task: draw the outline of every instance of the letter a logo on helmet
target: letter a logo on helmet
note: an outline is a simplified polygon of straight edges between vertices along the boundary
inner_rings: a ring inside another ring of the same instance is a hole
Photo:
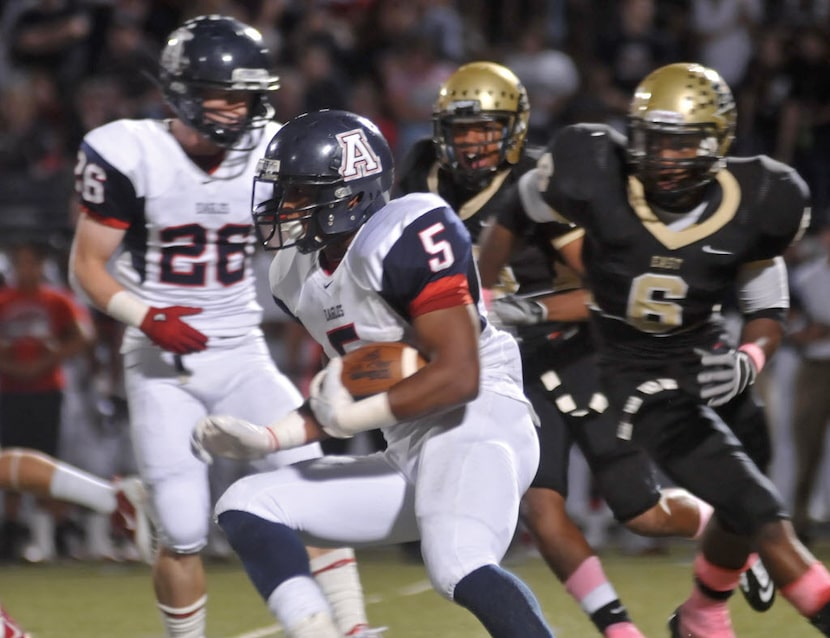
[[[345,182],[383,172],[380,159],[372,149],[362,129],[356,129],[340,133],[335,135],[342,150],[342,159],[339,171]]]

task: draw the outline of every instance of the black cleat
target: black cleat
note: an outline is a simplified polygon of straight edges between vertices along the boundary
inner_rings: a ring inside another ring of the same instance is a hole
[[[757,612],[764,612],[770,609],[774,602],[775,598],[775,586],[770,577],[762,561],[758,559],[746,570],[741,574],[739,582],[739,587],[747,602],[751,608]]]
[[[668,622],[668,626],[670,633],[670,638],[687,638],[682,636],[680,626],[680,608],[677,608],[673,614],[669,618]]]

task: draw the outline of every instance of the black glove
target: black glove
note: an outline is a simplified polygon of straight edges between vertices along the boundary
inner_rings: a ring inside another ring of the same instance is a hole
[[[723,406],[755,382],[758,372],[752,359],[747,353],[741,350],[730,349],[722,352],[696,349],[701,358],[702,370],[698,373],[697,380],[700,386],[700,397],[711,407]]]
[[[547,308],[541,303],[531,299],[509,295],[494,300],[492,304],[491,310],[496,316],[501,324],[506,325],[531,325],[540,323],[547,319]]]

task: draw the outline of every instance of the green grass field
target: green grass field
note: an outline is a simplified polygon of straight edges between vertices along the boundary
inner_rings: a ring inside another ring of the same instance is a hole
[[[0,600],[35,638],[164,638],[152,596],[149,567],[139,565],[65,563],[46,566],[3,566],[0,570]],[[358,552],[370,618],[374,625],[388,625],[388,638],[486,638],[486,634],[466,611],[442,600],[429,588],[422,566],[404,562],[396,548]],[[651,638],[666,637],[665,618],[689,594],[692,544],[675,544],[667,555],[629,558],[611,550],[602,555],[606,570],[642,631]],[[208,564],[209,602],[208,638],[265,638],[282,634],[236,562]],[[599,635],[540,559],[510,556],[505,565],[524,579],[533,588],[559,638],[581,638]],[[779,597],[771,611],[760,615],[749,608],[738,593],[730,601],[736,633],[742,638],[807,638],[819,635]],[[827,563],[830,547],[821,545],[816,552]]]

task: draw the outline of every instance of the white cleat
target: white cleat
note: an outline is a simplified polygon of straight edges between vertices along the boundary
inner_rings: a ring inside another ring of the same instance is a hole
[[[149,514],[148,497],[146,489],[138,477],[116,478],[114,482],[116,492],[117,506],[111,518],[113,528],[116,533],[129,539],[135,546],[143,562],[150,564],[154,563],[156,551],[156,540],[154,527]]]

